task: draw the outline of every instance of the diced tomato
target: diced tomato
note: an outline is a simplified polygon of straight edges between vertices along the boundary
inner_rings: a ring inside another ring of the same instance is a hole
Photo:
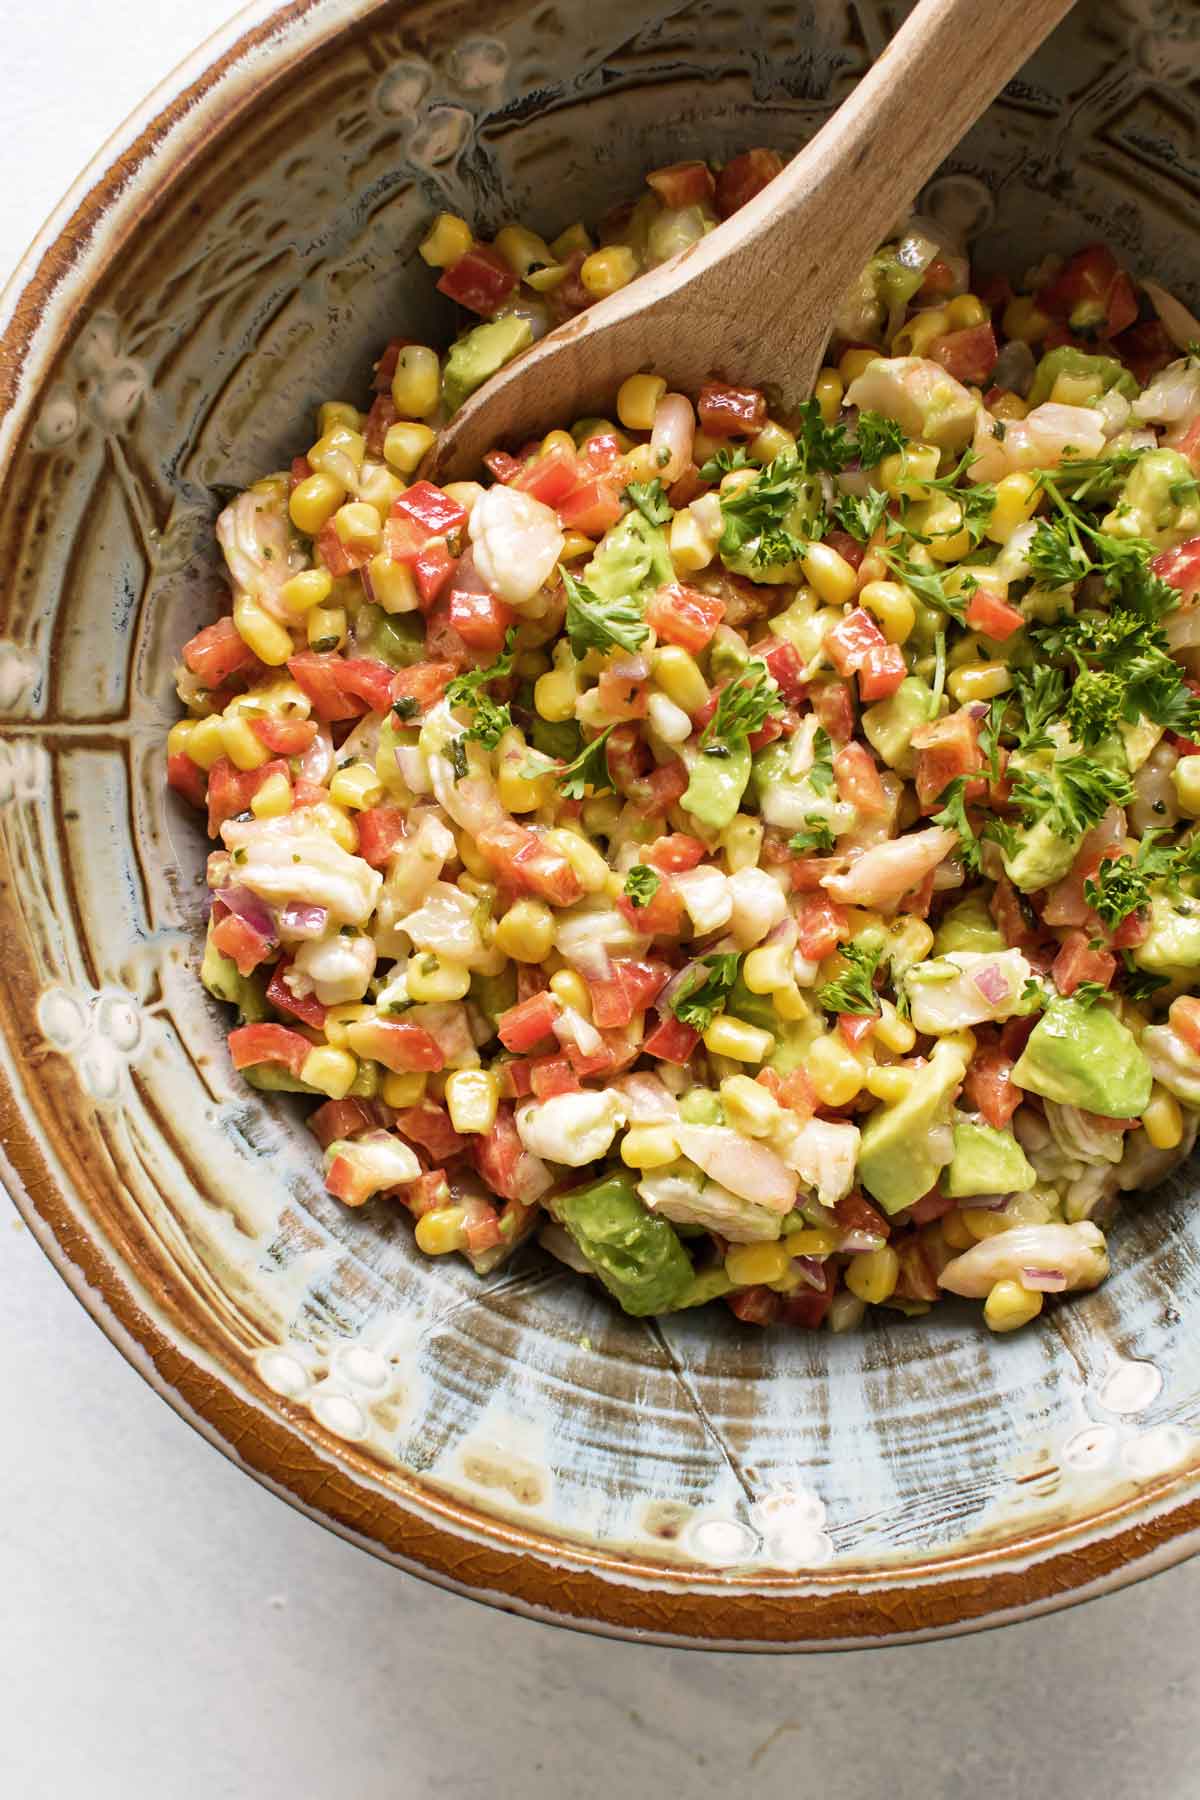
[[[399,421],[399,413],[389,393],[378,393],[363,424],[363,434],[368,454],[377,460],[382,460],[384,456],[384,443],[388,430]]]
[[[449,621],[469,647],[494,659],[503,647],[506,633],[515,616],[511,608],[502,601],[488,594],[470,593],[452,588],[449,595]]]
[[[660,640],[674,644],[696,655],[706,648],[725,613],[725,604],[719,599],[678,582],[673,582],[660,587],[646,607],[646,621]]]
[[[231,617],[225,616],[200,631],[184,645],[182,655],[187,668],[209,689],[218,689],[235,674],[252,672],[260,667],[259,660],[240,635]]]
[[[509,883],[520,892],[533,892],[557,906],[569,905],[582,897],[583,889],[575,872],[566,858],[533,832],[510,819],[480,828],[476,838],[477,848]]]
[[[167,757],[167,784],[197,809],[203,809],[205,805],[207,784],[206,773],[184,752],[172,752]]]
[[[851,742],[835,754],[833,763],[834,773],[840,799],[860,812],[869,815],[880,815],[888,812],[888,801],[873,756],[864,746],[856,742]]]
[[[1075,253],[1052,280],[1036,296],[1038,307],[1052,317],[1065,321],[1074,333],[1111,338],[1118,335],[1134,324],[1138,315],[1138,304],[1131,280],[1106,245],[1094,244]]]
[[[1151,560],[1150,567],[1153,573],[1178,590],[1184,599],[1192,599],[1200,589],[1200,536],[1189,539],[1176,547],[1161,552]]]
[[[711,381],[702,385],[697,402],[697,410],[700,427],[713,438],[754,437],[766,426],[768,415],[765,396],[758,390],[735,387]]]
[[[933,1302],[941,1297],[936,1274],[927,1257],[923,1246],[917,1237],[908,1236],[893,1243],[900,1262],[900,1271],[894,1294],[898,1298],[916,1301]]]
[[[1116,959],[1110,951],[1104,948],[1094,949],[1087,933],[1079,929],[1068,933],[1053,964],[1052,977],[1061,994],[1068,995],[1084,982],[1095,982],[1105,987],[1111,983],[1116,971]]]
[[[460,502],[429,481],[420,480],[409,487],[392,502],[391,517],[407,516],[424,531],[426,537],[447,536],[463,527],[467,521],[467,511]]]
[[[949,374],[964,384],[982,386],[987,382],[998,360],[998,348],[994,329],[990,321],[935,337],[924,353],[945,368]]]
[[[556,507],[580,483],[581,473],[576,452],[563,444],[555,444],[548,451],[542,452],[523,465],[512,480],[512,485],[551,507]]]
[[[657,996],[667,981],[670,971],[666,964],[628,959],[618,959],[612,963],[610,976],[587,978],[592,1004],[592,1019],[598,1029],[604,1030],[624,1027],[630,1023],[636,1014],[645,1010]]]
[[[573,530],[598,540],[622,515],[623,507],[615,482],[604,476],[597,476],[581,481],[560,500],[557,506],[558,517],[564,529]]]
[[[675,209],[707,202],[714,197],[716,184],[708,165],[702,161],[684,161],[659,168],[647,174],[646,182],[667,208]]]
[[[547,990],[509,1008],[501,1014],[497,1022],[497,1034],[506,1048],[518,1054],[528,1053],[553,1033],[553,1028],[561,1009],[556,997]]]
[[[521,1200],[529,1193],[524,1166],[530,1162],[519,1137],[511,1107],[501,1104],[494,1126],[488,1134],[472,1136],[470,1145],[478,1172],[493,1192],[506,1199]]]
[[[865,703],[886,698],[895,693],[906,677],[908,672],[903,653],[898,644],[872,645],[864,655],[858,674],[860,699]]]
[[[391,702],[416,699],[421,715],[441,701],[447,687],[457,674],[457,664],[447,661],[416,663],[394,674],[391,687]]]
[[[1132,372],[1140,386],[1145,386],[1172,361],[1178,357],[1179,352],[1160,320],[1156,318],[1132,326],[1119,335],[1111,344],[1112,349]]]
[[[767,717],[759,730],[751,734],[748,739],[750,749],[755,754],[767,745],[783,736],[785,730],[783,718],[779,715],[772,714]]]
[[[303,754],[311,745],[317,734],[317,723],[310,719],[286,719],[251,716],[248,721],[254,733],[266,747],[276,755],[288,757]]]
[[[207,791],[209,836],[215,836],[224,822],[248,810],[251,800],[261,786],[275,774],[291,777],[287,763],[281,760],[273,760],[251,771],[239,771],[228,758],[221,757],[209,771]]]
[[[1022,1090],[1010,1079],[1014,1059],[998,1044],[977,1049],[970,1060],[964,1080],[964,1094],[967,1104],[981,1114],[986,1123],[998,1129],[1006,1127],[1023,1099]]]
[[[329,723],[360,717],[369,708],[361,696],[352,693],[345,687],[341,678],[343,659],[335,652],[321,653],[306,649],[288,659],[288,671],[309,699],[319,720]]]
[[[322,562],[331,576],[336,579],[346,576],[363,567],[371,560],[375,550],[361,544],[344,544],[331,519],[321,529],[316,539]]]
[[[340,1100],[329,1100],[309,1114],[306,1122],[323,1149],[338,1139],[351,1138],[361,1131],[376,1129],[378,1124],[369,1103],[356,1098],[344,1098]]]
[[[377,1018],[360,1021],[357,1027],[363,1052],[392,1072],[403,1073],[424,1071],[437,1072],[444,1067],[444,1055],[436,1040],[422,1027],[405,1019]]]
[[[265,1063],[282,1066],[297,1079],[301,1078],[302,1069],[314,1046],[308,1039],[290,1028],[274,1023],[253,1023],[236,1028],[229,1033],[228,1046],[234,1066],[238,1070]]]
[[[855,608],[824,636],[823,650],[839,674],[845,676],[855,673],[862,667],[866,654],[871,648],[886,645],[886,640],[874,618],[864,608]]]
[[[998,595],[981,586],[972,593],[966,609],[965,618],[968,627],[998,641],[1005,641],[1026,622],[1021,612]]]
[[[727,218],[764,188],[783,169],[783,159],[773,149],[755,148],[737,155],[728,162],[717,176],[715,193],[716,209],[721,218]]]
[[[358,854],[374,868],[383,870],[405,836],[405,810],[399,806],[384,804],[362,810],[357,814]]]
[[[908,1209],[908,1217],[914,1225],[919,1226],[930,1223],[957,1209],[958,1203],[955,1198],[941,1193],[936,1186]]]
[[[978,741],[978,721],[964,708],[918,727],[912,734],[912,743],[915,750],[915,783],[919,801],[924,812],[933,810],[950,782],[960,776],[971,776],[983,768],[983,758]]]
[[[792,1111],[803,1119],[811,1118],[815,1110],[816,1102],[815,1092],[806,1070],[799,1068],[782,1077],[772,1069],[762,1069],[755,1078],[760,1084],[764,1085],[780,1105]]]
[[[829,897],[823,889],[804,895],[795,910],[798,933],[798,946],[806,960],[819,961],[832,953],[839,943],[850,935],[850,924],[846,911]]]
[[[828,1313],[836,1290],[836,1272],[826,1268],[823,1275],[827,1285],[823,1290],[811,1287],[805,1287],[790,1295],[781,1297],[783,1302],[778,1314],[778,1324],[795,1328],[816,1330],[820,1327]]]
[[[621,441],[613,431],[600,431],[588,436],[581,447],[582,458],[593,472],[611,472],[622,459],[623,453]]]
[[[669,880],[663,880],[651,898],[643,904],[635,906],[631,897],[623,894],[618,897],[617,905],[632,928],[640,934],[651,937],[677,937],[682,933],[684,910],[682,896]]]
[[[866,546],[858,541],[849,533],[839,529],[826,530],[823,541],[855,569],[859,568],[865,554]]]
[[[533,1095],[539,1099],[548,1099],[561,1094],[581,1091],[581,1084],[566,1056],[550,1055],[535,1059],[530,1066],[531,1087]]]
[[[738,1319],[745,1323],[766,1326],[777,1322],[783,1303],[783,1296],[766,1286],[759,1285],[740,1290],[725,1296],[725,1303]]]
[[[232,912],[226,912],[212,925],[211,940],[214,948],[234,962],[242,976],[248,976],[268,958],[278,946],[278,939],[261,931],[249,921]]]
[[[284,978],[292,963],[282,957],[275,967],[266,992],[266,1000],[278,1011],[283,1011],[317,1029],[323,1029],[328,1008],[312,994],[301,997],[296,996]]]
[[[1170,1026],[1193,1052],[1200,1053],[1200,999],[1190,996],[1181,996],[1172,1002],[1168,1015]]]
[[[468,1139],[454,1130],[445,1107],[426,1097],[416,1106],[396,1112],[395,1128],[407,1139],[424,1149],[435,1162],[441,1163],[460,1153],[468,1147]]]
[[[491,317],[517,286],[518,278],[498,252],[483,244],[475,243],[460,259],[444,270],[436,285],[438,290],[462,306],[484,317]]]
[[[868,1015],[843,1013],[838,1015],[837,1025],[839,1033],[845,1042],[853,1049],[865,1042],[875,1028],[877,1020],[875,1015]]]
[[[1036,921],[1031,922],[1024,909],[1021,897],[1006,876],[1000,875],[989,902],[989,910],[1008,947],[1018,948],[1027,953],[1038,948],[1044,937],[1036,928]]]
[[[340,658],[336,678],[342,691],[364,702],[367,710],[383,714],[388,712],[393,700],[396,671],[388,664],[370,658]]]
[[[650,866],[665,872],[683,872],[696,868],[706,855],[706,848],[701,840],[683,833],[672,833],[655,840],[642,851],[641,860]]]
[[[531,1060],[514,1058],[497,1061],[492,1067],[499,1084],[499,1094],[501,1099],[517,1099],[526,1097],[532,1093],[532,1064]]]
[[[630,720],[643,718],[647,715],[649,697],[648,682],[642,678],[633,679],[612,669],[606,669],[600,674],[597,686],[597,703],[607,719]]]
[[[754,647],[754,654],[764,662],[782,697],[790,703],[796,704],[808,697],[808,690],[802,678],[803,662],[795,646],[785,639],[769,638],[761,641]]]
[[[396,510],[396,502],[393,506],[384,527],[384,551],[389,560],[412,568],[429,539],[429,532],[410,515]]]
[[[668,763],[655,768],[645,779],[645,794],[637,802],[638,811],[645,817],[654,817],[665,814],[680,800],[688,785],[688,774],[682,759],[676,757]]]
[[[954,266],[944,258],[935,257],[925,269],[923,281],[917,293],[923,298],[943,298],[953,295],[957,284]]]
[[[885,1240],[891,1235],[891,1226],[886,1216],[867,1201],[859,1189],[855,1188],[836,1202],[834,1208],[838,1224],[844,1234],[861,1234]]]
[[[427,540],[417,555],[412,565],[422,610],[428,613],[439,596],[450,581],[458,564],[458,559],[453,556],[443,539]]]
[[[521,471],[523,465],[518,459],[501,450],[493,450],[486,453],[482,460],[495,480],[503,484],[510,484]]]
[[[671,1015],[663,1019],[645,1040],[642,1046],[643,1053],[659,1060],[678,1065],[686,1064],[700,1041],[700,1032]]]
[[[1146,908],[1129,913],[1111,933],[1110,942],[1113,949],[1118,950],[1135,948],[1145,942],[1150,930],[1150,916]]]
[[[853,733],[855,720],[853,701],[849,684],[843,681],[831,680],[813,684],[808,691],[808,698],[824,729],[834,745],[842,745],[849,741]]]
[[[452,1197],[446,1172],[441,1168],[424,1173],[405,1187],[402,1198],[406,1207],[414,1218],[420,1218],[429,1212],[450,1205]]]

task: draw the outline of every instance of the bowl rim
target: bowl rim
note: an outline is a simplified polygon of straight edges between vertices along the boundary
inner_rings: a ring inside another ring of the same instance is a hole
[[[476,1512],[466,1504],[439,1494],[419,1514],[332,1444],[301,1428],[301,1412],[278,1398],[268,1408],[164,1332],[139,1302],[132,1280],[97,1230],[89,1230],[45,1163],[8,1082],[0,1076],[0,1178],[50,1263],[117,1349],[182,1418],[260,1484],[359,1548],[447,1590],[535,1619],[606,1636],[677,1647],[771,1651],[881,1647],[970,1632],[1042,1614],[1125,1586],[1200,1552],[1200,1493],[1187,1498],[1188,1471],[1166,1475],[1082,1523],[1047,1527],[1020,1542],[899,1567],[811,1575],[805,1592],[773,1590],[770,1578],[732,1577],[580,1545]],[[42,376],[116,250],[122,226],[169,193],[212,137],[331,38],[361,27],[395,0],[253,0],[165,77],[96,153],[27,249],[0,294],[0,477],[19,439]]]

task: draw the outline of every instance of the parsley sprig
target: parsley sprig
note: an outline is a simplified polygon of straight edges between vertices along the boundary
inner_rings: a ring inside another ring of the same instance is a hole
[[[661,884],[661,877],[655,870],[646,865],[639,864],[633,866],[627,873],[623,891],[634,909],[641,909],[647,906],[657,892]]]
[[[503,651],[494,663],[487,668],[468,671],[454,678],[446,688],[446,700],[450,707],[464,706],[472,711],[472,723],[465,733],[466,739],[480,741],[487,749],[495,749],[503,733],[513,725],[509,706],[494,700],[487,690],[492,682],[508,678],[512,673],[516,634],[515,628],[510,628],[506,636]]]
[[[683,1023],[702,1033],[708,1029],[717,1013],[724,1010],[726,1002],[736,983],[740,959],[738,952],[708,954],[695,965],[670,1002],[671,1011]]]
[[[607,743],[616,725],[610,725],[595,738],[588,743],[574,760],[556,771],[556,780],[562,795],[572,799],[583,799],[588,788],[598,793],[614,787],[608,767]]]
[[[840,1014],[873,1015],[881,1009],[872,983],[882,957],[882,947],[872,948],[857,942],[850,942],[840,946],[840,953],[850,966],[841,976],[819,989],[817,999],[824,1010]]]
[[[972,873],[979,874],[982,866],[980,842],[967,817],[965,793],[968,778],[960,775],[952,780],[938,797],[942,808],[932,816],[931,823],[956,831],[959,838],[960,854],[964,867]]]
[[[835,848],[835,835],[827,819],[821,814],[805,814],[805,826],[789,838],[789,849],[801,854],[815,852],[828,853]]]
[[[637,651],[646,640],[649,632],[637,603],[630,595],[604,600],[564,568],[560,571],[568,598],[565,627],[573,654],[580,659],[591,648],[606,650],[616,647],[632,653]]]
[[[656,477],[648,483],[631,483],[623,490],[623,496],[653,527],[665,524],[672,518],[672,508],[660,479]]]
[[[749,737],[762,728],[767,716],[786,710],[786,705],[764,661],[753,657],[720,692],[715,712],[704,728],[700,738],[700,748],[703,753],[716,756],[727,756],[734,753]]]

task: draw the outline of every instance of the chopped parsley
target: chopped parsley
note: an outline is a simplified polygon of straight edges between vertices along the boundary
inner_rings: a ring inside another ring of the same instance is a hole
[[[882,948],[871,949],[859,943],[851,942],[840,946],[840,953],[850,966],[842,975],[819,989],[817,999],[824,1010],[841,1014],[873,1015],[881,1009],[872,983],[882,957]]]
[[[661,885],[661,877],[655,870],[646,865],[638,864],[631,868],[627,875],[623,891],[634,909],[644,908],[651,901]]]
[[[858,453],[845,426],[839,422],[827,426],[816,398],[809,398],[799,410],[796,429],[797,443],[796,459],[801,472],[838,474],[850,465]]]
[[[616,726],[610,725],[586,746],[571,763],[555,771],[561,793],[570,799],[583,799],[589,785],[595,793],[612,788],[614,784],[609,773],[607,757],[607,742]]]
[[[468,772],[468,764],[464,736],[456,736],[449,742],[449,757],[456,783],[465,778]]]
[[[1134,797],[1128,777],[1106,767],[1083,753],[1058,757],[1045,768],[1013,762],[1009,764],[1013,801],[1029,827],[1044,820],[1056,836],[1072,841],[1081,837],[1102,818],[1110,805],[1127,806]]]
[[[565,627],[573,653],[579,659],[591,648],[606,650],[615,647],[635,653],[647,639],[649,632],[636,601],[632,597],[622,596],[606,602],[564,568],[560,571],[568,598]]]
[[[740,956],[737,952],[708,954],[695,965],[670,1001],[671,1010],[679,1020],[701,1033],[708,1029],[717,1013],[723,1010],[737,980]]]
[[[838,524],[851,536],[861,543],[866,544],[887,515],[889,497],[884,490],[872,490],[863,499],[852,495],[843,495],[833,506],[833,515]]]
[[[949,572],[926,567],[916,563],[899,549],[894,541],[881,549],[880,553],[887,566],[915,593],[928,604],[945,613],[961,624],[965,618],[966,601],[978,584],[973,576],[960,577],[958,592],[951,593],[946,585]],[[901,529],[898,535],[907,536]]]
[[[1078,674],[1066,699],[1065,718],[1072,737],[1085,747],[1094,748],[1115,731],[1123,714],[1124,702],[1124,684],[1117,672],[1085,669]]]
[[[1082,982],[1073,991],[1070,998],[1082,1008],[1089,1009],[1106,996],[1108,990],[1103,984],[1096,982]]]
[[[656,478],[647,483],[632,483],[624,489],[623,496],[652,526],[661,526],[672,518],[672,508],[660,479]]]
[[[1143,970],[1136,966],[1129,950],[1122,950],[1122,957],[1125,967],[1123,989],[1127,998],[1135,1002],[1149,1000],[1159,991],[1170,984],[1170,977]]]
[[[823,727],[818,726],[813,739],[813,763],[808,773],[808,780],[814,791],[823,796],[830,792],[834,783],[834,770],[832,742],[828,734]]]
[[[700,750],[707,755],[728,756],[743,744],[749,736],[760,730],[768,716],[785,710],[786,706],[764,660],[752,657],[744,667],[720,692],[716,710],[701,734]]]
[[[954,778],[938,797],[942,808],[932,816],[931,823],[953,830],[958,834],[963,865],[970,873],[981,873],[981,854],[979,841],[967,817],[965,795],[967,778],[961,775]]]
[[[469,708],[474,716],[466,734],[467,739],[481,742],[487,749],[495,749],[505,731],[512,727],[512,718],[508,706],[495,701],[486,690],[491,682],[508,678],[512,672],[516,630],[511,627],[506,635],[504,649],[495,663],[486,668],[468,671],[452,680],[446,690],[446,701],[450,707],[463,706]]]
[[[406,695],[394,700],[391,710],[398,720],[403,721],[411,720],[420,713],[420,704],[415,696]]]
[[[723,558],[748,555],[754,564],[792,563],[800,558],[812,536],[820,536],[824,523],[823,515],[807,517],[802,504],[814,494],[816,489],[801,451],[788,449],[772,460],[751,482],[731,493],[722,494],[720,502],[723,526],[718,548]]]
[[[756,467],[743,445],[738,444],[734,449],[721,448],[701,466],[699,471],[701,479],[707,483],[717,483],[727,474],[745,468]]]
[[[789,841],[789,848],[801,854],[816,851],[824,853],[832,851],[835,846],[835,836],[827,819],[818,814],[806,814],[805,819],[805,827],[793,834]]]
[[[900,453],[905,445],[904,432],[898,423],[876,412],[865,410],[859,413],[855,427],[854,443],[860,467],[866,470],[875,467],[888,455]]]

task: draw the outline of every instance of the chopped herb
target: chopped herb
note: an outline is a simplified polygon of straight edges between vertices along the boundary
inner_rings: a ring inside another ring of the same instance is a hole
[[[446,701],[450,707],[465,706],[473,712],[473,721],[466,734],[468,740],[480,741],[488,750],[496,748],[504,732],[512,727],[512,718],[508,707],[493,700],[486,690],[490,682],[511,677],[516,637],[515,628],[510,628],[506,636],[504,649],[495,663],[486,668],[468,671],[452,680],[446,690]]]
[[[1070,998],[1084,1009],[1089,1009],[1107,995],[1107,990],[1103,984],[1096,982],[1085,982],[1079,984],[1073,991]]]
[[[981,855],[979,841],[967,817],[965,797],[967,778],[961,775],[954,778],[938,797],[942,809],[933,815],[931,823],[955,831],[959,837],[960,853],[964,867],[970,872],[977,874],[981,872]]]
[[[670,1002],[671,1011],[683,1023],[702,1033],[708,1029],[717,1013],[723,1010],[737,979],[740,959],[739,952],[709,954],[695,965]]]
[[[587,744],[574,761],[555,772],[561,792],[568,798],[583,799],[589,785],[595,793],[613,788],[613,783],[608,769],[607,754],[607,742],[615,726],[610,725],[597,737]]]
[[[638,864],[631,868],[627,875],[623,892],[630,901],[634,909],[641,909],[651,901],[661,885],[660,875],[653,869],[645,865]]]
[[[404,721],[410,720],[418,715],[420,708],[419,702],[415,696],[405,695],[392,702],[392,711],[399,720]]]
[[[623,492],[623,498],[639,511],[649,524],[660,527],[672,518],[672,509],[660,479],[656,478],[648,483],[630,483]]]
[[[464,736],[455,736],[449,743],[449,755],[456,783],[466,777],[468,770],[468,764]]]
[[[882,948],[871,949],[854,941],[840,946],[840,953],[851,966],[842,975],[819,989],[817,999],[824,1010],[840,1014],[873,1015],[881,1009],[872,983],[882,956]]]
[[[1100,820],[1110,805],[1128,806],[1134,795],[1128,777],[1109,769],[1083,754],[1057,757],[1047,768],[1009,763],[1013,798],[1028,826],[1044,819],[1056,836],[1075,841]]]
[[[827,819],[818,814],[806,814],[805,819],[805,828],[795,833],[789,840],[789,848],[801,854],[816,851],[824,853],[832,851],[835,846],[835,837]]]
[[[1123,990],[1127,998],[1135,1002],[1151,999],[1159,990],[1170,985],[1171,978],[1138,968],[1129,950],[1122,950],[1122,958],[1125,969]]]
[[[1063,714],[1065,685],[1063,673],[1049,664],[1039,664],[1030,671],[1016,671],[1011,698],[1021,717],[1014,731],[1020,748],[1027,753],[1053,746],[1054,741],[1046,728]]]
[[[882,490],[873,490],[864,498],[844,494],[833,506],[833,515],[842,528],[859,542],[864,544],[868,542],[887,514],[889,496]]]
[[[935,635],[935,657],[934,678],[927,707],[928,718],[932,721],[938,717],[944,692],[947,668],[946,657],[946,635],[944,630],[939,630]]]
[[[700,751],[710,755],[728,755],[751,735],[760,729],[769,715],[786,710],[786,706],[764,660],[752,657],[720,692],[716,710],[701,734]]]
[[[818,726],[813,739],[813,763],[808,773],[809,783],[818,794],[825,795],[831,791],[834,781],[833,751],[831,739],[823,727]]]
[[[632,597],[622,596],[609,601],[603,600],[564,568],[561,572],[568,599],[565,627],[573,653],[580,659],[590,647],[607,650],[614,646],[629,652],[636,652],[647,639],[649,632],[636,601]]]
[[[854,444],[861,469],[875,468],[887,455],[902,452],[905,442],[904,432],[897,422],[870,410],[859,411],[855,427]]]
[[[1115,731],[1123,713],[1124,701],[1124,682],[1116,672],[1084,670],[1079,673],[1067,697],[1065,713],[1066,722],[1073,738],[1086,747],[1094,748]]]
[[[973,576],[962,577],[958,592],[951,594],[946,587],[947,573],[919,565],[894,546],[894,542],[881,550],[880,554],[887,565],[908,587],[928,604],[945,613],[960,623],[964,622],[966,601],[978,585]]]
[[[723,557],[748,554],[756,564],[795,562],[803,554],[810,536],[820,535],[823,519],[796,518],[798,508],[813,488],[807,465],[797,450],[788,449],[775,458],[746,485],[720,498],[723,526],[718,548]],[[805,535],[799,535],[789,528],[788,521],[798,522]]]
[[[797,426],[797,456],[800,468],[805,473],[840,473],[854,461],[858,452],[845,427],[839,422],[827,426],[822,416],[820,407],[815,398],[810,398],[799,410]]]
[[[699,472],[702,480],[708,483],[718,483],[724,475],[740,469],[757,466],[748,455],[745,447],[740,444],[733,449],[721,448],[701,466]]]

